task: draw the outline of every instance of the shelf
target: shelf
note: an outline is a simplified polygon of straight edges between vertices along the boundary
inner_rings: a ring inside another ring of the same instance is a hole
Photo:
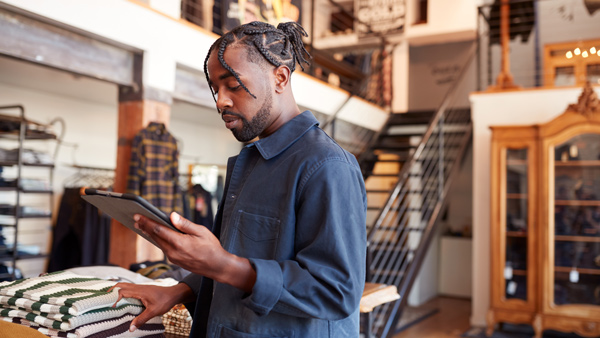
[[[527,271],[525,270],[518,270],[514,269],[512,272],[513,275],[520,276],[527,276]]]
[[[528,197],[528,195],[523,193],[507,193],[506,195],[507,199],[527,199]]]
[[[514,237],[523,238],[527,237],[527,233],[526,232],[518,231],[507,231],[506,234],[507,237]]]
[[[586,236],[580,236],[560,235],[555,235],[555,241],[562,241],[581,242],[600,243],[600,237]]]
[[[23,166],[34,167],[43,167],[54,168],[54,164],[34,163],[22,163]],[[0,166],[17,166],[18,164],[18,162],[14,161],[0,161]]]
[[[600,167],[600,160],[584,160],[580,161],[555,161],[555,167],[581,167],[592,166],[596,166]]]
[[[555,205],[564,206],[600,206],[600,200],[555,200],[554,203]]]
[[[595,275],[600,275],[600,268],[598,269],[577,268],[574,270],[577,270],[580,274]],[[565,273],[569,273],[574,269],[571,267],[569,267],[555,266],[555,272]]]
[[[25,193],[47,194],[52,194],[54,193],[53,190],[45,190],[27,189],[18,189],[20,192]],[[11,191],[17,191],[17,188],[15,187],[0,187],[0,192]]]
[[[17,218],[22,219],[30,219],[45,218],[49,218],[52,216],[49,214],[31,214],[27,215],[23,215]],[[2,216],[16,218],[16,215],[12,214],[0,214],[0,216]],[[0,224],[0,226],[5,226],[6,224]],[[15,226],[13,225],[12,225],[8,224],[8,226]]]
[[[507,160],[506,164],[509,165],[516,165],[521,166],[526,165],[528,164],[527,160],[516,160],[512,159],[514,160]]]
[[[58,139],[56,135],[50,133],[31,130],[27,130],[25,136],[25,140],[51,140]],[[19,131],[13,132],[0,132],[0,139],[6,139],[18,141],[19,139]]]
[[[18,254],[16,260],[24,260],[35,259],[46,258],[50,255],[46,254]],[[12,255],[3,255],[1,256],[0,257],[0,262],[10,261],[14,260]]]

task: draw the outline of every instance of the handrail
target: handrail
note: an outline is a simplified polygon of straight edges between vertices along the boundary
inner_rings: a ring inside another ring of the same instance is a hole
[[[393,198],[397,197],[401,187],[402,182],[406,181],[410,173],[410,169],[414,166],[417,160],[422,154],[426,144],[429,140],[441,116],[449,104],[453,94],[456,89],[457,85],[463,78],[465,76],[466,70],[476,56],[476,49],[472,47],[467,61],[461,69],[460,74],[451,85],[435,115],[432,118],[429,125],[413,155],[403,166],[399,174],[399,179],[391,195],[382,211],[378,217],[367,237],[368,243],[372,239],[373,233],[376,228],[381,226],[384,216],[389,212]]]
[[[368,269],[373,269],[369,282],[375,282],[396,285],[402,298],[395,302],[383,305],[375,309],[375,316],[384,313],[386,317],[384,323],[380,323],[378,328],[371,331],[378,332],[378,337],[390,337],[394,333],[393,327],[401,315],[401,310],[406,304],[408,294],[417,275],[434,233],[437,217],[445,203],[451,180],[457,171],[453,167],[462,157],[471,135],[470,117],[465,109],[454,112],[449,108],[451,103],[455,99],[457,86],[466,78],[467,70],[476,57],[476,46],[474,43],[469,52],[467,59],[438,108],[414,153],[403,166],[398,176],[398,181],[391,192],[376,220],[368,231],[367,242],[370,246],[378,241],[378,252],[372,255]],[[421,232],[421,236],[415,241],[414,231]],[[414,188],[412,179],[418,179],[418,187]],[[376,242],[375,237],[381,234]]]

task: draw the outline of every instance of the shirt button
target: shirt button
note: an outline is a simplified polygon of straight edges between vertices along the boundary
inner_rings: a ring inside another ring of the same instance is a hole
[[[231,194],[230,197],[231,199],[235,199],[236,197],[236,195],[235,194]]]

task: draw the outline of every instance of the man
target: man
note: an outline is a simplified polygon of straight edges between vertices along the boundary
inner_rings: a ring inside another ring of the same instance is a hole
[[[192,272],[183,282],[170,288],[118,284],[121,296],[141,299],[147,309],[131,323],[133,330],[152,317],[165,313],[175,304],[196,302],[195,307],[189,306],[194,318],[191,337],[359,337],[359,302],[364,288],[366,244],[366,197],[363,179],[355,158],[339,146],[318,127],[318,122],[310,112],[300,112],[292,93],[290,79],[296,63],[306,62],[304,55],[309,56],[302,44],[301,35],[307,35],[297,23],[283,23],[276,28],[267,24],[254,22],[236,28],[216,41],[210,49],[205,62],[205,71],[219,111],[226,126],[240,142],[256,141],[245,146],[238,156],[229,159],[224,195],[216,215],[213,232],[171,213],[171,221],[185,234],[179,234],[136,214],[136,226],[154,239],[172,262]]]

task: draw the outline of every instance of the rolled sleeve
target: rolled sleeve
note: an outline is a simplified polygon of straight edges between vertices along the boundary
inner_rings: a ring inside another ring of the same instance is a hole
[[[251,294],[243,300],[244,304],[260,316],[268,314],[280,298],[282,285],[283,285],[283,278],[279,264],[275,261],[270,260],[250,259],[250,263],[251,263],[256,272],[256,281]]]

